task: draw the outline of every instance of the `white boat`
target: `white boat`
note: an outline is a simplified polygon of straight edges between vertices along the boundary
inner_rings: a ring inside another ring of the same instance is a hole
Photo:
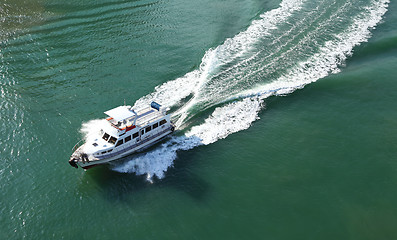
[[[174,131],[174,126],[170,119],[170,115],[166,113],[168,109],[153,101],[151,105],[145,108],[135,110],[130,106],[120,106],[105,112],[108,116],[106,125],[100,131],[97,138],[88,139],[84,144],[80,145],[81,140],[73,149],[74,151],[69,160],[70,165],[76,168],[79,166],[86,169],[99,165],[108,163],[125,156],[142,150],[151,146],[165,137]]]

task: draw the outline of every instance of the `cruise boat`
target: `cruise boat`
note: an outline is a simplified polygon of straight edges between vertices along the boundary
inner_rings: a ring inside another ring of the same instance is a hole
[[[76,168],[80,167],[87,169],[98,165],[105,164],[125,156],[142,150],[151,146],[173,132],[175,128],[173,123],[171,122],[170,115],[166,113],[168,109],[153,101],[148,107],[136,110],[129,106],[120,106],[105,112],[108,117],[106,119],[107,124],[98,133],[98,138],[89,139],[81,145],[82,140],[74,146],[73,151],[68,164]]]

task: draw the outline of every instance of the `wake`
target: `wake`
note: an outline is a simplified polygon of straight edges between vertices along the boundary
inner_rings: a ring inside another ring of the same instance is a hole
[[[156,87],[154,92],[137,100],[135,107],[147,104],[154,99],[169,107],[177,108],[173,115],[177,128],[183,132],[183,136],[174,136],[151,151],[130,157],[126,162],[111,167],[115,171],[140,175],[146,174],[150,178],[155,175],[159,178],[163,178],[167,170],[177,157],[177,152],[191,149],[198,146],[211,144],[232,134],[249,128],[253,122],[259,119],[258,113],[264,108],[264,100],[270,96],[288,94],[332,73],[337,73],[346,60],[352,53],[354,47],[370,39],[371,31],[382,19],[387,10],[389,0],[367,1],[367,4],[348,1],[338,5],[338,2],[320,1],[313,2],[301,0],[284,0],[277,9],[263,13],[258,20],[253,21],[246,31],[240,33],[234,37],[226,40],[223,44],[206,52],[198,69],[188,73],[184,76]],[[213,112],[199,125],[190,126],[189,121],[198,113],[212,108]],[[90,124],[83,126],[87,130]]]

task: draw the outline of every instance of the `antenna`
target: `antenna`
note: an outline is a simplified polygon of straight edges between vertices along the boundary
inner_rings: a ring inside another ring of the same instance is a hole
[[[124,106],[126,106],[126,103],[124,98]]]

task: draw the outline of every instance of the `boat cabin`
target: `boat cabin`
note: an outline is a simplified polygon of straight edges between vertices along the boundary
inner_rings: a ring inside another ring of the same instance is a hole
[[[165,114],[167,110],[157,103],[152,102],[151,106],[136,111],[130,106],[120,106],[105,112],[108,117],[106,119],[109,124],[101,129],[101,139],[95,139],[91,146],[87,150],[97,157],[111,152],[116,148],[120,148],[126,145],[130,146],[146,139],[154,137],[154,136],[170,126],[170,116]]]
[[[140,151],[152,145],[174,131],[174,126],[171,122],[170,115],[166,113],[168,109],[153,101],[150,106],[136,110],[129,106],[120,106],[105,112],[108,117],[105,125],[103,125],[96,138],[91,138],[81,146],[76,145],[75,150],[68,162],[74,167],[80,166],[87,168],[99,164],[103,164],[114,160],[137,151]]]

